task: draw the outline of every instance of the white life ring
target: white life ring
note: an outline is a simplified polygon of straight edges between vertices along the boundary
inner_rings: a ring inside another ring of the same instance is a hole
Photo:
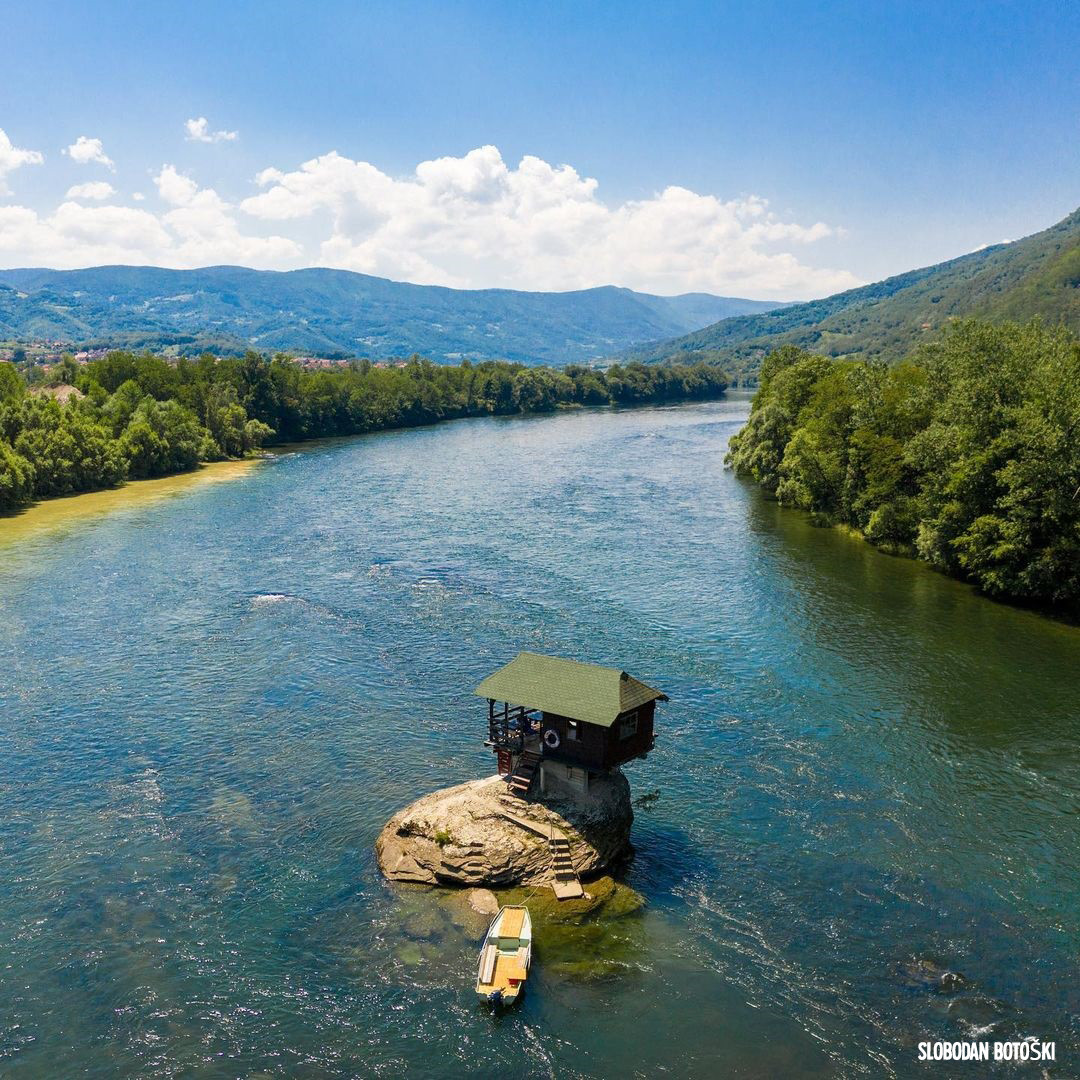
[[[553,729],[549,729],[544,732],[543,739],[545,746],[551,749],[557,749],[560,744],[560,737],[557,731]]]

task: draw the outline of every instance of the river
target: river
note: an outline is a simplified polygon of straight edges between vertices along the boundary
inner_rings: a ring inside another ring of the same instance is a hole
[[[922,1040],[1037,1036],[1057,1043],[1056,1077],[1077,1072],[1080,881],[1080,630],[983,599],[964,586],[774,506],[722,468],[726,441],[747,417],[745,396],[714,404],[462,422],[305,446],[235,477],[19,539],[0,552],[0,806],[0,1071],[5,1077],[252,1076],[862,1077],[926,1075],[915,1049]],[[471,687],[522,648],[618,665],[667,692],[655,753],[626,769],[638,803],[627,881],[646,903],[610,925],[577,927],[546,953],[542,936],[527,994],[514,1011],[494,1018],[472,999],[477,933],[461,920],[416,931],[418,912],[443,900],[390,888],[377,874],[372,843],[390,813],[422,793],[492,771],[483,707]]]

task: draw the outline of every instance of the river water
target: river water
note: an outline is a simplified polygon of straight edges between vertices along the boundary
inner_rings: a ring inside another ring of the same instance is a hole
[[[746,418],[745,397],[708,405],[464,422],[308,446],[221,483],[20,539],[0,552],[0,1072],[5,1076],[697,1076],[788,1077],[949,1075],[916,1063],[921,1040],[1039,1036],[1058,1045],[1052,1076],[1077,1074],[1080,884],[1080,631],[982,599],[963,586],[774,506],[722,468],[726,441]],[[582,925],[538,953],[526,996],[516,1010],[495,1018],[472,1000],[478,931],[461,917],[425,929],[421,915],[446,899],[392,888],[379,878],[371,845],[391,812],[424,792],[492,771],[475,683],[523,648],[614,664],[665,690],[656,752],[627,770],[638,803],[634,857],[623,875],[645,906],[605,926]]]

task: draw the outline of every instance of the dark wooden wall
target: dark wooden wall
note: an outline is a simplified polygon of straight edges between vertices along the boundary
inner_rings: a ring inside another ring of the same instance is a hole
[[[576,740],[568,738],[569,718],[549,713],[542,714],[541,737],[546,730],[555,730],[560,736],[560,745],[555,751],[544,745],[544,756],[573,765],[578,765],[596,770],[607,769],[647,752],[652,747],[655,701],[638,708],[638,726],[636,735],[623,741],[619,737],[620,723],[618,719],[610,728],[584,723],[577,724],[580,738]]]
[[[650,702],[636,709],[638,716],[637,733],[626,741],[619,738],[620,721],[617,719],[610,729],[607,729],[607,767],[611,767],[646,753],[652,748],[654,725],[655,702]]]
[[[543,752],[546,757],[573,765],[578,765],[599,770],[604,768],[607,749],[607,730],[599,726],[585,723],[578,723],[579,740],[568,738],[570,719],[565,717],[549,713],[542,713],[541,740],[545,731],[554,730],[559,734],[560,744],[555,751],[544,745]]]

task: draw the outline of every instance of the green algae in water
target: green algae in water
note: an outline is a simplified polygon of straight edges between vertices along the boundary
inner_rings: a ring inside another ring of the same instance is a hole
[[[633,974],[643,969],[650,949],[645,921],[639,917],[646,901],[636,890],[610,877],[602,877],[584,885],[587,897],[559,902],[547,885],[536,891],[520,888],[497,893],[500,904],[526,903],[533,919],[535,963],[542,963],[547,974],[575,981],[592,981]]]
[[[534,964],[543,964],[546,974],[575,981],[608,979],[641,971],[646,966],[649,947],[644,921],[638,917],[646,900],[632,888],[607,876],[585,884],[587,897],[558,902],[549,886],[494,890],[500,906],[525,903],[532,917],[534,938]],[[473,910],[469,902],[470,890],[406,885],[394,888],[385,932],[397,941],[392,952],[397,963],[409,969],[429,966],[441,975],[470,976],[474,950],[479,947],[492,917]]]
[[[608,920],[635,913],[644,906],[645,900],[637,891],[607,875],[583,884],[586,895],[581,898],[559,901],[549,886],[510,889],[495,892],[501,905],[527,903],[535,926],[550,923],[579,923],[587,919]]]

